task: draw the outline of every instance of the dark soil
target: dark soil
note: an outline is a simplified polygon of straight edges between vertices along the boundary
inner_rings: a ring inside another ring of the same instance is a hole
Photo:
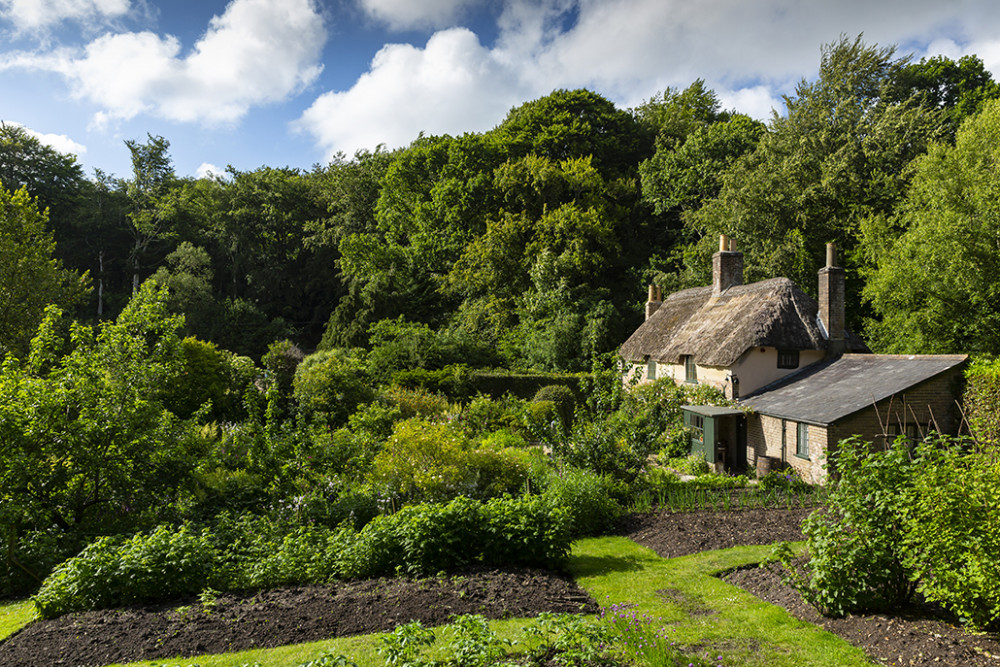
[[[597,604],[570,579],[541,569],[473,570],[457,576],[422,579],[382,579],[265,591],[250,595],[221,594],[208,606],[191,599],[166,604],[72,614],[31,624],[0,645],[0,666],[82,666],[217,653],[314,641],[328,638],[389,630],[415,619],[427,625],[445,624],[452,615],[475,613],[491,618],[534,616],[543,611],[596,614]]]
[[[548,571],[514,569],[469,571],[457,576],[423,579],[386,579],[274,590],[250,595],[219,595],[213,604],[204,605],[193,599],[158,605],[69,615],[55,620],[34,622],[0,645],[0,666],[71,665],[75,667],[268,647],[390,629],[414,619],[429,625],[446,623],[453,614],[478,613],[490,618],[532,616],[542,611],[594,613],[598,606],[570,580]],[[799,618],[821,626],[865,650],[878,664],[1000,667],[1000,639],[995,635],[969,635],[934,607],[916,605],[892,614],[852,615],[842,619],[824,619],[785,584],[774,568],[749,568],[729,573],[724,579],[786,609]],[[722,548],[803,539],[798,526],[809,510],[751,510],[649,513],[626,518],[619,532],[667,558]],[[667,589],[658,592],[667,599],[675,599],[680,592]],[[691,613],[711,613],[711,609],[690,609]]]
[[[621,524],[619,532],[639,544],[648,547],[665,559],[707,551],[732,547],[771,544],[783,541],[796,541],[804,539],[798,525],[813,509],[745,509],[730,511],[656,512],[627,517]]]
[[[939,608],[919,603],[887,613],[850,615],[844,618],[832,619],[823,617],[792,588],[781,582],[780,566],[773,565],[765,568],[755,567],[738,570],[725,575],[724,579],[768,602],[783,607],[799,619],[818,625],[864,650],[878,664],[947,667],[1000,667],[1000,637],[996,634],[969,634]],[[740,545],[764,544],[804,539],[797,526],[810,510],[775,510],[771,509],[723,512],[659,513],[630,517],[622,527],[623,534],[667,558],[702,551]],[[660,592],[666,597],[671,598],[671,590]]]
[[[941,665],[969,667],[995,667],[1000,665],[1000,636],[966,633],[938,607],[917,603],[890,613],[850,615],[839,619],[825,618],[806,602],[796,590],[782,583],[781,565],[773,564],[768,566],[742,569],[727,574],[724,579],[764,600],[783,607],[799,619],[818,625],[863,649],[880,664],[895,665]]]

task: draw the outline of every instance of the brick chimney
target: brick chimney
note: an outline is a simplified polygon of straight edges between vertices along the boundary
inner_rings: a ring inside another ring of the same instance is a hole
[[[819,271],[819,319],[828,339],[827,357],[838,357],[844,353],[846,348],[845,331],[845,270],[837,266],[836,249],[834,244],[828,243],[826,247],[826,266]]]
[[[730,287],[743,284],[743,254],[734,250],[730,239],[725,235],[720,235],[720,244],[719,251],[713,255],[713,285],[712,296],[716,297],[721,295]]]
[[[651,284],[649,286],[648,300],[646,306],[646,313],[645,318],[648,320],[658,309],[662,303],[662,297],[660,289],[658,286]]]

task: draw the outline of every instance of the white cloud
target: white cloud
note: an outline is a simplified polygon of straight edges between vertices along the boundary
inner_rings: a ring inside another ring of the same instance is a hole
[[[395,147],[407,144],[421,133],[434,134],[484,131],[497,124],[514,104],[526,97],[516,75],[497,61],[470,30],[457,28],[436,33],[423,49],[399,44],[384,46],[373,59],[370,70],[360,78],[349,91],[324,93],[297,121],[297,127],[312,134],[329,158],[339,150],[349,154],[360,148],[372,149],[381,144]]]
[[[219,168],[213,164],[204,161],[196,170],[196,177],[200,179],[205,178],[221,177],[226,175],[225,170]]]
[[[232,0],[222,15],[213,18],[206,33],[198,40],[190,54],[182,56],[180,43],[174,36],[159,36],[151,32],[107,34],[88,44],[81,55],[64,51],[35,57],[22,54],[6,58],[0,69],[18,66],[57,71],[69,79],[73,96],[91,101],[103,109],[95,117],[96,123],[130,119],[143,112],[175,121],[214,124],[236,122],[253,106],[282,100],[315,80],[322,68],[318,61],[327,34],[313,0]]]
[[[777,111],[780,115],[785,113],[784,101],[775,96],[771,89],[765,86],[754,86],[733,91],[717,90],[721,108],[725,110],[736,110],[758,120],[767,121],[772,117],[772,112]]]
[[[3,121],[5,124],[22,128],[26,132],[37,139],[42,143],[50,147],[63,154],[71,154],[79,157],[86,153],[86,147],[65,135],[48,133],[40,133],[20,123],[9,121]]]
[[[371,17],[385,24],[393,30],[403,30],[423,28],[442,28],[454,26],[454,22],[471,6],[480,0],[359,0],[362,9]]]
[[[9,21],[20,31],[37,31],[46,29],[64,21],[76,21],[81,22],[102,21],[119,17],[127,13],[130,8],[130,0],[0,0],[0,18]]]
[[[323,94],[299,120],[298,126],[311,132],[328,155],[384,142],[390,146],[405,145],[420,132],[454,134],[485,129],[499,121],[510,107],[558,88],[588,87],[624,106],[632,106],[668,87],[684,88],[699,77],[718,92],[722,105],[761,119],[769,119],[772,109],[784,114],[783,94],[792,93],[799,79],[816,77],[823,45],[862,34],[867,44],[900,45],[899,55],[928,46],[953,57],[975,51],[992,71],[1000,75],[1000,4],[989,0],[957,0],[956,4],[930,0],[850,0],[796,3],[780,0],[504,0],[496,43],[487,49],[468,31],[452,29],[436,33],[423,48],[399,44],[385,46],[350,89]],[[359,0],[368,13],[398,28],[450,19],[467,6],[465,0],[439,0],[421,3],[410,0]]]

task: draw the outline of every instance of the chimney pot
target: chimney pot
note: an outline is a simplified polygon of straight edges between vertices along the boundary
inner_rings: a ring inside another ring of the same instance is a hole
[[[646,311],[645,318],[648,320],[658,309],[662,303],[661,291],[659,287],[653,284],[650,284],[648,290],[648,298],[646,306]]]
[[[843,354],[846,349],[845,329],[846,325],[845,302],[845,269],[836,266],[836,249],[834,244],[830,243],[827,247],[827,266],[819,270],[819,314],[820,320],[827,333],[828,340],[827,357],[838,357]]]
[[[713,286],[712,297],[718,296],[731,287],[743,284],[743,254],[732,250],[733,245],[727,235],[720,235],[720,250],[713,255]]]

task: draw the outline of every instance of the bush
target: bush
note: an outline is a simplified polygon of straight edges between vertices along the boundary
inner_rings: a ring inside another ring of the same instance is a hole
[[[566,385],[546,385],[537,391],[532,400],[533,403],[550,402],[554,405],[557,413],[561,421],[563,430],[567,430],[572,427],[575,407],[575,397],[572,391]]]
[[[15,536],[3,535],[8,550],[0,568],[0,597],[6,597],[36,590],[43,579],[49,575],[56,566],[79,551],[81,547],[80,537],[68,533],[54,526],[44,530],[26,531]],[[14,530],[9,524],[6,528]]]
[[[407,506],[395,514],[379,516],[361,530],[339,553],[338,570],[343,578],[366,578],[404,571],[413,574],[432,574],[474,563],[493,565],[516,563],[527,566],[552,567],[560,564],[568,552],[570,541],[565,509],[535,497],[496,499],[485,504],[460,496],[446,504],[430,503]]]
[[[1000,628],[1000,505],[1000,461],[992,456],[962,448],[961,444],[945,438],[934,438],[920,445],[918,452],[918,467],[905,503],[905,536],[902,547],[903,561],[924,597],[950,610],[965,624],[976,630]]]
[[[555,508],[565,508],[568,513],[569,532],[573,538],[603,534],[611,530],[623,512],[623,507],[613,498],[620,490],[610,479],[587,470],[567,468],[560,474],[551,476],[543,495],[549,506]]]
[[[829,490],[826,508],[815,512],[804,521],[802,526],[811,558],[807,567],[807,579],[798,581],[798,586],[806,599],[826,615],[842,616],[850,612],[891,608],[908,600],[915,589],[908,570],[904,565],[906,498],[913,470],[907,445],[901,440],[885,451],[872,451],[869,444],[855,437],[841,442],[831,457],[838,475]]]
[[[443,501],[462,494],[470,494],[474,487],[473,471],[468,468],[468,457],[469,443],[462,434],[446,424],[434,423],[415,418],[399,423],[390,438],[375,458],[370,478],[373,484],[388,493],[407,499]]]
[[[967,382],[963,399],[964,409],[968,419],[970,432],[982,443],[990,443],[993,448],[1000,447],[1000,359],[975,358],[966,370],[965,377]]]
[[[463,409],[459,418],[459,422],[467,434],[472,437],[503,430],[529,437],[530,433],[525,427],[525,421],[526,401],[510,396],[492,400],[489,396],[477,395]]]
[[[810,490],[810,485],[804,481],[794,469],[788,468],[783,470],[772,470],[759,480],[759,487],[762,492],[782,491],[801,494]]]
[[[687,475],[698,476],[707,475],[710,471],[709,465],[703,456],[695,455],[691,455],[666,459],[661,461],[661,465],[682,475]]]
[[[295,370],[293,384],[295,397],[300,415],[308,422],[318,421],[327,426],[338,427],[347,423],[348,418],[361,404],[371,402],[374,398],[371,381],[363,371],[363,361],[358,353],[354,351],[336,349],[318,352],[305,358]]]
[[[462,432],[449,425],[414,419],[399,423],[392,435],[375,458],[370,476],[373,485],[389,496],[407,500],[430,501],[445,501],[460,495],[483,498],[518,492],[527,480],[530,470],[529,457],[518,450],[485,448],[475,449]]]
[[[399,410],[400,415],[404,419],[419,417],[427,418],[444,416],[450,409],[450,405],[445,397],[420,389],[408,389],[394,385],[384,390],[381,395],[382,399]]]
[[[196,534],[184,525],[178,529],[161,525],[148,534],[138,534],[127,540],[117,537],[103,537],[87,546],[79,555],[64,562],[47,578],[33,600],[44,618],[52,618],[72,611],[106,608],[201,591],[217,563],[217,554],[205,534]]]

